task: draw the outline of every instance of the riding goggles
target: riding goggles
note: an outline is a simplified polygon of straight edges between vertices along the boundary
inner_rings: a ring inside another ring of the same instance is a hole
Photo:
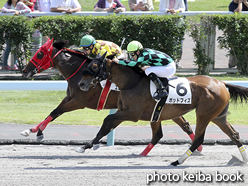
[[[84,47],[82,48],[86,51],[91,50],[90,46],[88,47]]]
[[[130,52],[132,53],[128,53],[129,58],[132,59],[136,54],[136,52]]]

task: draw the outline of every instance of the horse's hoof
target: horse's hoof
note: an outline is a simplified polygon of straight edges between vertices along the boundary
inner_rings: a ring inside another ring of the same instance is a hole
[[[93,150],[96,150],[100,148],[100,144],[93,144]]]
[[[80,153],[84,153],[85,151],[86,150],[82,147],[78,147],[80,148],[76,149],[76,152]]]
[[[28,137],[31,132],[30,129],[26,129],[28,130],[25,130],[19,134],[23,135],[22,136]]]
[[[44,139],[44,135],[41,135],[37,136],[37,141],[42,141]]]
[[[176,161],[170,164],[173,166],[176,166],[180,164],[178,163],[180,162]]]

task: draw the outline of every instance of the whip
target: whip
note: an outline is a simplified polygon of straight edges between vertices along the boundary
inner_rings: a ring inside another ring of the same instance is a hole
[[[122,42],[121,43],[120,47],[122,50],[122,47],[124,43],[126,38],[123,38]]]

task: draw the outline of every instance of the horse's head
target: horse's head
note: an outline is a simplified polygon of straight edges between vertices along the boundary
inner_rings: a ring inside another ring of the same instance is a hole
[[[88,67],[83,70],[83,77],[79,83],[78,86],[79,84],[80,89],[84,91],[88,91],[90,87],[94,87],[102,80],[104,80],[108,78],[110,70],[107,66],[105,57],[107,52],[101,56],[99,55],[94,59],[92,61],[88,66]]]
[[[46,43],[38,50],[30,61],[25,68],[24,68],[22,73],[24,77],[28,78],[33,76],[34,74],[39,73],[44,70],[48,69],[50,66],[52,50],[53,50],[53,44],[52,46],[53,40],[54,39],[48,39]]]

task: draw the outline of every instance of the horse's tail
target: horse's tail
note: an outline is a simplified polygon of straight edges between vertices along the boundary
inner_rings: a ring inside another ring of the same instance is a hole
[[[248,88],[241,86],[225,83],[225,86],[229,89],[230,97],[236,104],[239,98],[240,98],[241,103],[243,103],[245,100],[246,104],[248,100]]]

